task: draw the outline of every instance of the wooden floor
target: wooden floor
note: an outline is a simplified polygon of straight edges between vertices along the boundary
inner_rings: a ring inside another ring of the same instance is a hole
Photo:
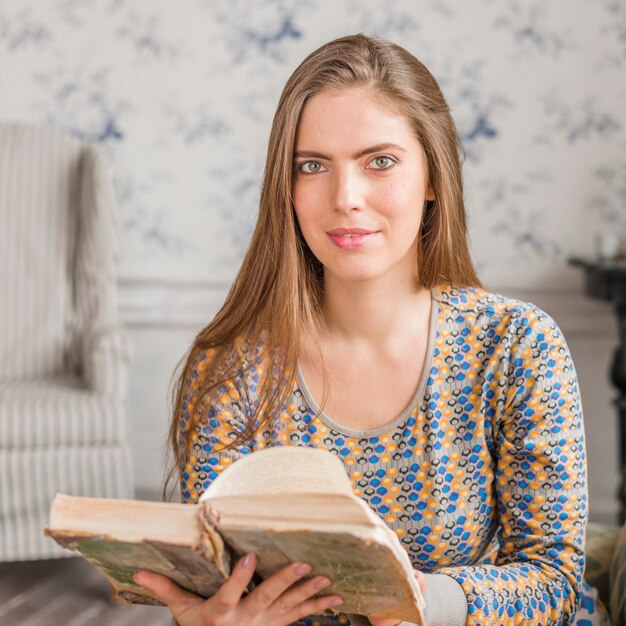
[[[116,605],[111,600],[107,581],[95,568],[82,558],[63,558],[59,559],[11,563],[0,563],[0,626],[120,626],[133,625],[172,626],[172,615],[167,608],[135,605]]]

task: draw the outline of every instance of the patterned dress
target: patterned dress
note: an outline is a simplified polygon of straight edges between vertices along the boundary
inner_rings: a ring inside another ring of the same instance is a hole
[[[459,608],[469,624],[578,624],[584,626],[609,622],[594,590],[584,583],[584,536],[588,513],[586,457],[581,401],[575,369],[563,335],[554,320],[532,304],[474,288],[458,289],[444,284],[433,288],[429,341],[421,380],[409,405],[395,420],[368,432],[346,429],[319,410],[299,370],[290,400],[275,419],[247,445],[224,451],[223,447],[257,410],[256,389],[272,365],[262,355],[262,345],[255,346],[239,377],[223,385],[193,430],[186,427],[197,396],[197,383],[211,354],[206,352],[195,362],[193,373],[185,383],[181,446],[191,437],[191,451],[182,470],[181,491],[183,502],[195,502],[221,471],[239,457],[266,446],[286,445],[322,447],[341,458],[356,494],[364,499],[393,528],[417,570],[455,579],[464,592],[466,606],[450,608],[450,621],[440,615],[441,623],[458,624]],[[346,616],[307,618],[303,625],[349,623]]]

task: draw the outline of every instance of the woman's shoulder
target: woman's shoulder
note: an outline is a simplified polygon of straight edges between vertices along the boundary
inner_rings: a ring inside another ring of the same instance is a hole
[[[533,303],[481,287],[463,287],[453,286],[448,283],[442,283],[435,288],[435,298],[438,302],[442,313],[451,319],[461,322],[492,322],[496,321],[501,324],[519,326],[526,326],[551,331],[551,333],[560,335],[560,330],[555,320],[545,311]]]
[[[265,338],[250,339],[242,337],[238,337],[227,345],[208,347],[196,345],[190,363],[189,373],[191,378],[201,377],[204,372],[211,370],[216,378],[238,379],[251,377],[256,378],[267,370],[271,362],[268,351],[269,345]]]

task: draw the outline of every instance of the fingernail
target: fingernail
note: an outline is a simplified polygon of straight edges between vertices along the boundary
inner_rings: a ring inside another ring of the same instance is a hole
[[[329,585],[331,581],[327,578],[321,578],[315,582],[315,588],[317,589],[321,589]]]
[[[300,563],[295,569],[295,574],[299,576],[303,576],[307,574],[311,571],[311,566],[305,563]]]
[[[344,600],[340,597],[334,597],[328,602],[329,606],[336,606],[342,603],[343,601]]]
[[[247,553],[243,559],[242,564],[245,569],[249,569],[253,567],[254,563],[255,556],[254,553]]]

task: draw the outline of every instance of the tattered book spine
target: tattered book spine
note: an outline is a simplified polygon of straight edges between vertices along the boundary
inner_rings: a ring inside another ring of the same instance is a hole
[[[196,595],[206,598],[212,597],[229,577],[233,560],[229,549],[210,520],[211,513],[203,505],[198,506],[197,525],[198,533],[192,545],[184,546],[151,540],[144,541],[152,546],[171,563],[176,572],[176,576],[171,576],[174,580]]]
[[[217,525],[219,521],[219,513],[213,509],[206,503],[199,505],[198,518],[200,529],[200,542],[199,547],[201,552],[208,560],[212,560],[218,570],[224,578],[228,580],[234,559],[230,553],[230,549],[227,547],[217,529]]]
[[[229,578],[230,573],[236,562],[242,555],[235,550],[225,541],[218,529],[220,518],[219,512],[211,506],[209,502],[200,502],[198,517],[202,531],[202,535],[206,541],[211,543],[215,555],[214,562],[219,571],[223,574],[225,579]],[[253,589],[263,581],[263,579],[256,571],[248,585],[246,593],[250,593]]]

